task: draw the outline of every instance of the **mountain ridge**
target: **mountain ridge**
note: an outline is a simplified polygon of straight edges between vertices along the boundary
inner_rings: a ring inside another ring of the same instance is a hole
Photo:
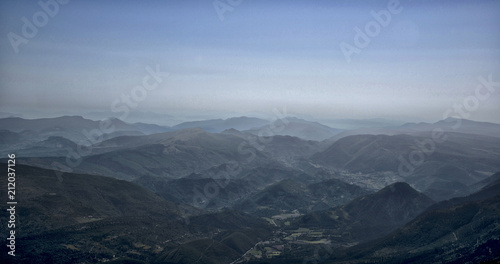
[[[350,202],[342,206],[315,213],[310,213],[296,220],[294,224],[303,227],[318,227],[322,228],[333,229],[341,234],[349,232],[349,242],[356,242],[365,241],[378,238],[391,232],[411,220],[430,206],[435,203],[432,199],[414,189],[406,183],[398,182],[386,187],[375,193],[355,198]]]

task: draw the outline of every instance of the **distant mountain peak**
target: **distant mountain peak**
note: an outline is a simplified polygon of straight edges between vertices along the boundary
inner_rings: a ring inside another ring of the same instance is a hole
[[[219,133],[227,129],[233,128],[240,131],[251,129],[256,127],[260,127],[269,123],[269,121],[257,118],[243,116],[241,117],[236,117],[225,119],[213,119],[207,120],[193,121],[183,122],[171,128],[176,129],[182,129],[186,128],[199,127],[203,129],[208,132]]]
[[[245,116],[241,116],[239,117],[233,117],[225,119],[225,121],[232,120],[249,120],[254,119],[256,120],[260,118],[258,118]]]
[[[78,115],[71,116],[67,115],[69,116],[63,116],[51,118],[44,118],[49,120],[51,119],[56,120],[90,120]]]
[[[242,133],[238,130],[233,128],[228,128],[230,129],[227,129],[221,132],[223,134],[240,134]]]
[[[397,190],[411,190],[415,191],[408,183],[404,182],[396,182],[386,187],[386,188],[390,188],[392,190],[396,189]]]
[[[385,187],[378,192],[381,193],[394,194],[411,195],[416,195],[420,194],[418,191],[411,187],[408,183],[402,182],[397,182]]]
[[[406,200],[410,200],[414,199],[418,197],[430,200],[427,196],[419,192],[412,187],[408,183],[402,182],[396,182],[385,187],[381,189],[377,192],[371,195],[371,200],[389,199]]]
[[[450,122],[460,120],[460,119],[452,117],[448,117],[445,119],[441,120],[435,123],[439,123],[444,121],[445,122]]]

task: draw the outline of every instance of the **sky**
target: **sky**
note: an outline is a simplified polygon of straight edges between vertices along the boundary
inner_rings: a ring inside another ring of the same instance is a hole
[[[107,1],[59,0],[23,1],[0,1],[0,116],[15,115],[30,118],[62,115],[115,116],[127,121],[156,116],[159,123],[212,118],[225,118],[242,115],[273,118],[278,113],[318,120],[379,118],[410,121],[435,121],[451,116],[500,123],[500,79],[500,1],[433,1],[427,0],[351,1],[303,0],[276,1],[252,0]]]

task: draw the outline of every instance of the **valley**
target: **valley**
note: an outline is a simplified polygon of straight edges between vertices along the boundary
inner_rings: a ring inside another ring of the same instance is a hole
[[[14,130],[0,130],[5,137],[0,144],[0,153],[16,153],[18,182],[16,188],[19,205],[17,241],[19,263],[49,262],[54,263],[306,263],[363,263],[380,261],[386,263],[414,263],[431,262],[443,258],[452,263],[473,263],[498,259],[500,254],[496,246],[500,244],[499,205],[500,138],[496,133],[500,125],[465,121],[467,130],[447,131],[446,138],[426,153],[414,146],[429,139],[431,131],[425,129],[442,126],[442,122],[401,128],[384,128],[387,133],[349,135],[346,131],[295,118],[280,121],[293,125],[274,135],[259,136],[257,131],[271,127],[263,120],[246,117],[185,123],[170,128],[149,124],[129,124],[116,119],[111,120],[122,132],[105,135],[102,141],[86,146],[83,131],[95,130],[98,123],[78,116],[39,120],[0,119],[0,123]],[[416,150],[424,156],[409,174],[400,172],[401,157],[412,157]],[[318,141],[318,131],[332,133]],[[0,165],[6,166],[6,158],[0,160]],[[1,226],[2,232],[8,232],[6,226]],[[92,151],[83,152],[83,146]],[[2,214],[2,223],[8,215]],[[400,254],[409,250],[410,255]]]

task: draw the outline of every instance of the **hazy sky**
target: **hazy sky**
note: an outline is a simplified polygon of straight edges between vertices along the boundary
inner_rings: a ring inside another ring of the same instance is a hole
[[[36,1],[0,1],[0,112],[22,114],[26,117],[65,113],[109,112],[127,119],[125,112],[151,112],[173,116],[178,119],[201,117],[223,117],[245,115],[273,117],[273,109],[286,110],[286,114],[321,119],[350,118],[381,118],[417,121],[435,121],[443,118],[444,113],[455,104],[468,103],[467,118],[500,123],[500,86],[481,89],[481,99],[474,95],[482,75],[500,83],[500,1],[384,1],[342,1],[310,0],[271,1],[267,0],[131,1],[67,1],[63,4],[50,0],[41,0],[42,3],[53,3],[44,8]],[[149,91],[139,87],[145,77],[152,86],[158,78],[163,80],[156,88]],[[154,79],[147,68],[163,72]],[[378,23],[372,13],[390,14],[390,18],[381,15]],[[352,55],[342,51],[342,47],[351,47]],[[130,96],[128,105],[125,96]]]

